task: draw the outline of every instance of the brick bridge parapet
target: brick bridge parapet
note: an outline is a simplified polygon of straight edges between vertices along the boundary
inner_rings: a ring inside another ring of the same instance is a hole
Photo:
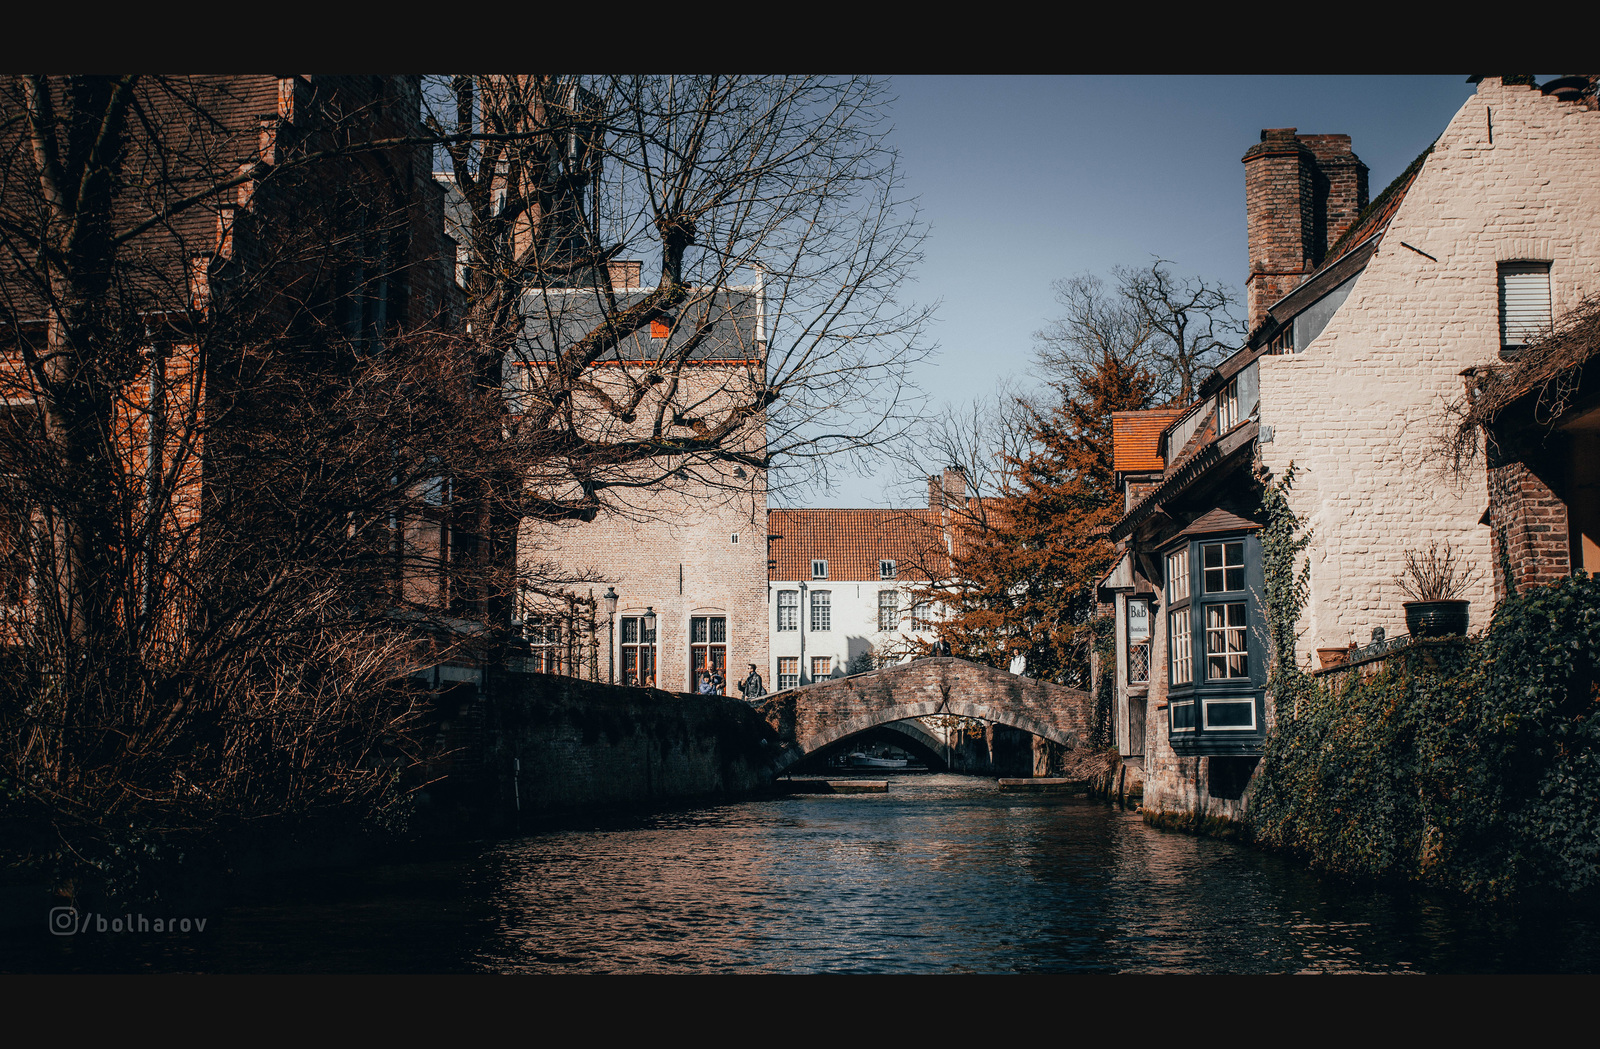
[[[957,657],[922,658],[887,668],[772,694],[756,705],[759,713],[777,730],[782,747],[776,769],[780,773],[808,755],[842,739],[886,723],[927,715],[958,715],[1015,727],[1071,749],[1087,738],[1093,700],[1088,693],[1049,682],[1023,677]]]

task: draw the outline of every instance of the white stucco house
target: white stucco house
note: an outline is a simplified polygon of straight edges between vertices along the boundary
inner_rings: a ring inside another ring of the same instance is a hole
[[[965,500],[965,477],[958,469],[930,478],[929,507],[913,509],[776,509],[769,511],[769,616],[772,687],[776,691],[848,674],[852,666],[885,665],[928,650],[934,641],[935,603],[918,600],[918,592],[949,576],[951,530],[955,519],[946,506]]]

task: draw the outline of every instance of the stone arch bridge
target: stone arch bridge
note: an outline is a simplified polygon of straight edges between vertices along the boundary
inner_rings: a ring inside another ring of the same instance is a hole
[[[779,774],[809,755],[843,739],[883,724],[921,716],[943,714],[958,715],[1015,727],[1072,749],[1087,739],[1094,704],[1088,692],[1020,676],[954,657],[921,658],[891,667],[772,694],[756,705],[759,712],[777,732],[782,748],[776,765]]]

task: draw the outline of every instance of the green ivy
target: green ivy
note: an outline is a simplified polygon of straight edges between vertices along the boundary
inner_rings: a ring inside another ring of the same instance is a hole
[[[1576,892],[1600,887],[1600,717],[1595,676],[1600,663],[1600,581],[1582,574],[1504,601],[1485,636],[1419,643],[1386,661],[1383,670],[1364,682],[1351,673],[1334,689],[1287,666],[1275,667],[1277,722],[1252,791],[1248,819],[1254,841],[1298,855],[1319,869],[1355,876],[1406,880],[1493,900],[1536,891]]]

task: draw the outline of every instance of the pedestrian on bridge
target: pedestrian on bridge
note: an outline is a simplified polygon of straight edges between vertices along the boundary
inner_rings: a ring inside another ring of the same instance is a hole
[[[766,691],[762,679],[757,671],[756,664],[750,663],[748,676],[738,686],[743,697],[748,701],[753,701],[765,695]]]

